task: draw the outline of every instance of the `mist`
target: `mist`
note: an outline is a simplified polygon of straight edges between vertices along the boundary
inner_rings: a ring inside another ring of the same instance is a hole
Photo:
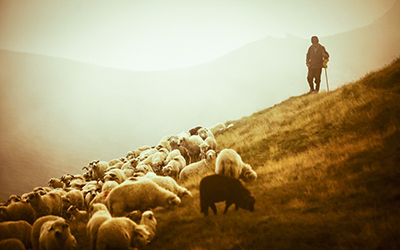
[[[0,198],[5,199],[11,194],[21,194],[29,191],[36,186],[46,186],[49,178],[68,173],[75,174],[83,172],[81,168],[93,160],[108,160],[125,156],[127,152],[144,145],[155,146],[163,136],[182,132],[197,126],[211,126],[219,122],[235,121],[283,101],[290,97],[302,95],[309,91],[306,77],[305,54],[310,43],[310,39],[291,35],[276,37],[264,35],[262,39],[249,42],[213,60],[190,67],[167,70],[139,71],[116,69],[59,57],[0,49],[0,139]],[[328,70],[329,86],[331,91],[364,75],[370,71],[381,67],[400,55],[399,1],[392,9],[370,25],[335,35],[320,36],[320,41],[331,55]],[[324,74],[321,86],[322,92],[327,90]]]

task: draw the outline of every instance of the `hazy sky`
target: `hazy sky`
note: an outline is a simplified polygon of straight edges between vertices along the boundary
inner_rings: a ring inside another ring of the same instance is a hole
[[[290,34],[307,39],[313,35],[326,36],[350,30],[370,24],[390,9],[395,0],[338,0],[334,1],[322,0],[285,0],[279,1],[271,0],[127,0],[100,1],[96,0],[67,0],[63,1],[45,0],[0,0],[0,49],[5,49],[49,55],[88,62],[103,66],[135,70],[154,70],[186,67],[210,61],[221,56],[250,42],[270,36],[284,36]]]

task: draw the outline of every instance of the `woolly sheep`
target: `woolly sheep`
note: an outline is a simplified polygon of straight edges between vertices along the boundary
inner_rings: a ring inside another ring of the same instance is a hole
[[[43,224],[48,221],[53,221],[61,217],[53,215],[45,215],[47,216],[43,216],[37,219],[32,226],[31,236],[31,240],[32,244],[34,250],[38,250],[40,249],[39,244],[40,231]]]
[[[102,161],[96,160],[98,161],[94,161],[89,164],[89,169],[93,180],[96,180],[102,178],[109,165],[108,164],[107,162],[103,161]]]
[[[7,201],[6,205],[13,204],[11,203],[19,202],[21,201],[21,197],[17,196],[19,195],[12,194],[14,195],[10,195]]]
[[[213,133],[207,128],[203,127],[199,129],[198,132],[198,136],[199,136],[204,140],[209,137],[214,137]]]
[[[111,191],[114,188],[120,185],[117,182],[113,180],[109,180],[107,181],[106,181],[103,183],[101,191],[103,192],[107,191]]]
[[[154,172],[160,172],[163,166],[164,166],[164,162],[167,157],[169,153],[168,149],[162,148],[157,152],[153,154],[155,155],[152,156],[151,166]]]
[[[193,163],[185,167],[181,172],[179,178],[180,181],[184,181],[194,177],[201,178],[205,176],[210,173],[214,173],[215,167],[216,152],[213,150],[208,150],[206,154],[206,158],[198,162]]]
[[[23,243],[19,240],[14,238],[9,238],[11,239],[0,240],[0,249],[3,250],[26,250],[26,249]]]
[[[180,141],[180,139],[176,141],[171,141],[170,143],[173,151],[174,150],[179,150],[181,157],[182,155],[187,163],[188,164],[189,164],[191,160],[190,155],[188,149],[187,149],[181,145],[179,145]],[[169,159],[171,160],[174,158]],[[167,161],[166,166],[168,163]]]
[[[128,168],[134,168],[138,165],[139,161],[138,159],[134,158],[130,160],[124,164],[121,168],[121,170],[124,170]]]
[[[241,179],[246,182],[251,182],[257,179],[257,173],[253,170],[249,164],[243,164],[242,171],[239,177]]]
[[[122,185],[112,190],[106,199],[106,203],[108,208],[110,212],[113,216],[124,216],[129,212],[135,210],[139,210],[143,211],[160,206],[166,208],[171,208],[180,204],[181,201],[180,198],[173,193],[161,187],[154,182],[145,178],[141,178],[140,180]]]
[[[170,176],[173,178],[177,179],[179,175],[180,171],[186,167],[186,161],[183,156],[179,155],[180,156],[177,156],[166,165],[162,170],[162,171],[166,176]]]
[[[218,174],[229,176],[234,178],[239,179],[243,169],[246,168],[246,169],[250,166],[245,166],[240,156],[235,150],[231,149],[223,149],[219,154],[217,157],[216,161],[216,165],[215,172]]]
[[[87,235],[89,236],[90,242],[90,246],[92,250],[97,250],[96,245],[98,233],[100,227],[103,223],[112,218],[107,208],[104,204],[93,204],[89,212],[90,218],[87,224]]]
[[[159,151],[155,148],[149,148],[149,149],[142,151],[138,157],[139,161],[142,161],[152,156],[155,153]]]
[[[150,233],[149,240],[150,241],[152,241],[154,239],[156,232],[157,221],[152,211],[149,210],[144,212],[141,217],[140,224],[141,225],[145,226],[146,230]]]
[[[61,196],[66,193],[56,190],[53,191],[48,193],[42,196],[41,196],[37,193],[33,193],[29,194],[27,202],[29,202],[31,205],[34,211],[35,217],[36,219],[42,216],[47,215],[56,215],[61,216],[62,214],[62,201]]]
[[[27,223],[33,224],[35,219],[33,207],[28,203],[24,201],[18,201],[20,202],[15,202],[8,205],[9,206],[4,206],[0,207],[0,222],[7,221],[16,221],[23,220],[29,222]]]
[[[208,128],[213,134],[217,134],[215,133],[222,131],[226,129],[226,125],[223,123],[218,123]]]
[[[113,166],[117,164],[124,163],[126,163],[126,158],[122,157],[118,159],[116,159],[110,160],[108,163],[109,166]]]
[[[91,190],[87,192],[84,198],[84,200],[86,211],[89,207],[89,206],[96,196],[97,196],[98,192],[95,190]]]
[[[117,218],[112,218],[104,222],[100,227],[98,231],[97,241],[96,245],[98,250],[115,249],[130,249],[130,247],[136,248],[146,246],[149,242],[149,238],[150,234],[143,225],[138,225],[130,219],[123,217]]]
[[[160,150],[162,148],[166,149],[168,152],[171,151],[170,138],[174,135],[167,135],[169,136],[164,136],[159,142],[156,147],[156,149]]]
[[[32,227],[28,222],[24,221],[9,221],[5,222],[1,222],[0,225],[0,240],[2,240],[14,238],[19,240],[23,243],[26,248],[31,248],[32,245],[30,235],[31,235]]]
[[[201,159],[205,159],[207,151],[212,150],[216,151],[217,147],[217,143],[215,138],[213,137],[207,137],[202,144],[200,144]]]
[[[126,177],[126,176],[123,170],[119,169],[114,169],[110,170],[104,174],[104,181],[112,180],[117,182],[119,184],[125,181]]]
[[[73,190],[61,196],[62,202],[63,215],[66,214],[68,208],[72,205],[76,206],[79,209],[84,209],[84,197],[82,192],[78,190]]]
[[[175,194],[180,198],[182,198],[185,196],[192,196],[191,192],[189,191],[185,188],[178,185],[176,181],[172,178],[168,176],[158,176],[154,173],[146,173],[145,177],[153,181],[161,187],[166,189],[166,190],[170,191]]]
[[[59,188],[63,188],[64,184],[60,179],[56,178],[52,178],[50,179],[49,179],[48,183],[49,187],[53,188],[54,189]]]
[[[188,163],[192,163],[198,161],[200,157],[200,146],[203,142],[204,141],[201,137],[197,135],[193,135],[188,138],[184,137],[180,140],[180,145],[187,149],[190,157],[190,162]]]
[[[87,211],[83,210],[78,210],[75,206],[71,205],[67,210],[67,214],[70,215],[69,223],[71,232],[74,236],[77,242],[77,248],[75,249],[87,249],[89,246],[90,242],[88,241],[88,237],[86,227],[89,219],[89,215]]]
[[[181,154],[179,150],[180,149],[175,149],[170,152],[169,153],[166,158],[164,162],[164,165],[166,165],[173,159],[177,156],[181,155]]]
[[[140,163],[135,169],[135,173],[136,173],[140,172],[145,174],[149,172],[154,172],[152,167],[150,167],[152,166],[148,164],[144,164]]]
[[[90,201],[89,207],[94,204],[99,203],[106,204],[105,202],[107,197],[111,191],[107,190],[106,191],[99,193],[96,194],[96,195],[91,202]]]
[[[71,233],[69,224],[67,222],[64,218],[59,217],[54,220],[49,220],[43,223],[40,230],[39,243],[39,248],[42,250],[72,250],[77,246],[77,242],[75,238]]]
[[[78,209],[76,206],[72,205],[67,209],[67,214],[71,215],[71,220],[77,220],[82,222],[87,223],[89,219],[89,213],[88,215],[87,211]]]

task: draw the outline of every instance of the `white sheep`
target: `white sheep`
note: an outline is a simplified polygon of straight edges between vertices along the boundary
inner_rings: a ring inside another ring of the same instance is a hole
[[[168,150],[164,148],[160,148],[159,151],[153,154],[151,162],[151,166],[154,172],[160,172],[161,170],[164,165],[164,161],[165,161],[169,153],[169,151]]]
[[[191,161],[191,160],[189,152],[184,146],[180,145],[180,139],[175,141],[175,140],[170,142],[172,149],[172,151],[177,150],[179,150],[181,157],[182,155],[187,163],[188,165]],[[170,161],[171,160],[173,159],[171,155]],[[166,165],[167,165],[169,161],[165,164]]]
[[[127,178],[123,170],[119,169],[112,169],[106,172],[105,172],[103,177],[105,182],[106,181],[112,180],[115,181],[119,184],[125,181],[126,177]]]
[[[39,244],[39,240],[41,228],[44,223],[48,221],[53,221],[61,217],[53,215],[45,215],[47,216],[43,216],[37,219],[32,226],[31,237],[32,246],[34,250],[38,250],[40,249]]]
[[[22,220],[26,221],[31,224],[33,224],[35,220],[34,210],[30,204],[24,201],[18,201],[20,202],[15,202],[10,204],[6,206],[0,206],[0,222],[7,221],[17,221]]]
[[[23,243],[19,240],[14,238],[9,238],[11,239],[0,240],[0,249],[3,250],[26,250],[26,248]]]
[[[120,185],[119,184],[119,183],[113,180],[108,180],[103,183],[101,191],[103,192],[107,191],[111,191],[114,188]]]
[[[150,164],[139,163],[137,167],[135,169],[135,173],[139,173],[140,172],[144,174],[148,173],[149,172],[154,172],[153,169]]]
[[[180,198],[182,198],[185,196],[192,196],[191,192],[189,191],[185,188],[178,185],[176,181],[172,178],[168,176],[159,176],[154,173],[146,173],[145,177],[153,181],[161,187],[166,189],[166,190],[170,191],[175,194]]]
[[[49,215],[56,215],[61,216],[62,214],[62,201],[61,196],[65,194],[67,192],[57,190],[53,190],[53,191],[46,194],[42,196],[39,194],[34,192],[29,194],[27,202],[29,202],[31,205],[34,211],[35,217],[36,219],[42,216]]]
[[[78,210],[75,206],[71,205],[67,210],[67,214],[70,215],[69,223],[71,232],[74,236],[77,242],[77,249],[84,249],[88,247],[89,245],[88,237],[86,228],[89,219],[89,215],[87,211],[85,210]]]
[[[150,211],[145,211],[141,216],[140,225],[144,225],[147,230],[150,234],[149,239],[149,241],[152,241],[154,239],[156,232],[157,221],[152,211],[148,210]]]
[[[26,248],[30,248],[32,247],[31,238],[32,225],[25,221],[9,221],[5,222],[1,222],[0,225],[0,240],[2,240],[14,238],[19,240],[23,243]]]
[[[72,250],[77,246],[77,242],[75,238],[71,233],[69,224],[67,222],[64,218],[59,217],[54,220],[49,220],[43,223],[40,230],[39,243],[39,248],[42,250]]]
[[[239,179],[241,175],[243,170],[245,171],[251,169],[250,165],[243,163],[243,162],[240,156],[235,150],[231,149],[223,149],[219,154],[217,157],[216,162],[215,172],[218,174],[229,176],[234,178]],[[250,177],[249,180],[250,182]]]
[[[215,169],[215,165],[216,153],[214,150],[208,150],[206,154],[206,158],[200,161],[191,164],[185,167],[181,172],[179,178],[180,181],[184,181],[194,177],[201,178],[209,174],[214,174]]]
[[[139,161],[138,159],[134,158],[131,159],[122,165],[121,170],[124,170],[128,168],[134,168],[138,165]]]
[[[63,188],[64,184],[59,178],[53,178],[49,179],[48,183],[49,187],[50,187],[54,189],[59,188]]]
[[[200,146],[204,141],[201,137],[197,135],[193,135],[188,138],[187,137],[183,137],[180,141],[179,145],[182,146],[187,149],[190,157],[190,162],[188,163],[192,163],[200,160]]]
[[[93,180],[101,179],[109,166],[108,163],[108,162],[96,160],[97,161],[94,161],[89,164],[89,170],[91,174]]]
[[[97,204],[93,204],[91,208],[90,209],[89,214],[90,218],[87,224],[87,235],[89,236],[90,242],[90,246],[92,250],[97,250],[96,245],[98,233],[98,231],[101,225],[106,221],[112,218],[107,208],[104,204],[98,203]]]
[[[217,149],[217,142],[215,138],[213,137],[207,137],[201,145],[200,143],[200,149],[201,159],[205,159],[207,151],[212,150],[216,151]]]
[[[246,182],[251,182],[257,179],[257,174],[252,168],[249,164],[243,164],[242,169],[242,171],[239,178]]]
[[[89,218],[89,213],[88,215],[87,211],[78,209],[76,206],[72,205],[67,209],[67,214],[71,215],[71,221],[76,220],[86,223],[88,222]]]
[[[164,162],[164,165],[166,165],[177,156],[181,155],[180,151],[178,150],[180,149],[175,149],[170,152],[169,153],[166,158]]]
[[[87,192],[84,198],[84,201],[86,210],[88,210],[89,207],[91,203],[94,199],[99,193],[99,192],[95,190],[91,190]]]
[[[143,211],[160,206],[166,208],[171,208],[180,204],[180,198],[173,193],[161,187],[154,182],[145,178],[139,178],[140,180],[121,185],[110,192],[106,200],[107,207],[113,216],[123,216],[134,210],[139,210]]]
[[[179,155],[172,160],[164,167],[163,167],[162,171],[166,176],[170,176],[173,178],[177,179],[179,175],[180,171],[186,167],[186,161],[183,156]]]
[[[130,249],[130,247],[136,248],[146,246],[149,242],[150,234],[143,225],[138,225],[131,220],[125,217],[118,217],[109,219],[102,224],[99,229],[98,232],[96,245],[98,250],[115,249]]]
[[[226,129],[226,125],[223,123],[218,123],[208,128],[213,134],[217,134],[215,133],[222,131]]]
[[[108,164],[110,167],[115,165],[117,164],[126,163],[126,158],[122,157],[118,159],[116,159],[110,160],[108,163]]]
[[[61,196],[62,203],[62,207],[63,215],[67,213],[68,208],[72,205],[76,206],[79,209],[84,209],[84,197],[82,191],[76,190],[72,190]]]
[[[159,151],[162,148],[166,149],[168,152],[171,151],[170,138],[174,136],[172,135],[167,135],[169,136],[164,136],[159,142],[156,147]]]
[[[204,140],[209,137],[214,137],[213,133],[207,128],[205,127],[200,128],[197,132],[198,136],[199,136]]]

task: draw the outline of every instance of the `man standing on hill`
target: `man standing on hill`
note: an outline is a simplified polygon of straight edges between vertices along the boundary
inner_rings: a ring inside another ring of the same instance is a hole
[[[329,55],[324,46],[321,45],[317,36],[313,36],[311,39],[312,44],[309,48],[306,57],[306,64],[308,68],[308,74],[307,78],[310,88],[309,93],[318,93],[320,87],[321,77],[322,67],[326,67],[326,63],[329,57]],[[315,90],[314,88],[314,84],[313,82],[315,78]],[[324,64],[324,60],[326,60],[325,62]]]

